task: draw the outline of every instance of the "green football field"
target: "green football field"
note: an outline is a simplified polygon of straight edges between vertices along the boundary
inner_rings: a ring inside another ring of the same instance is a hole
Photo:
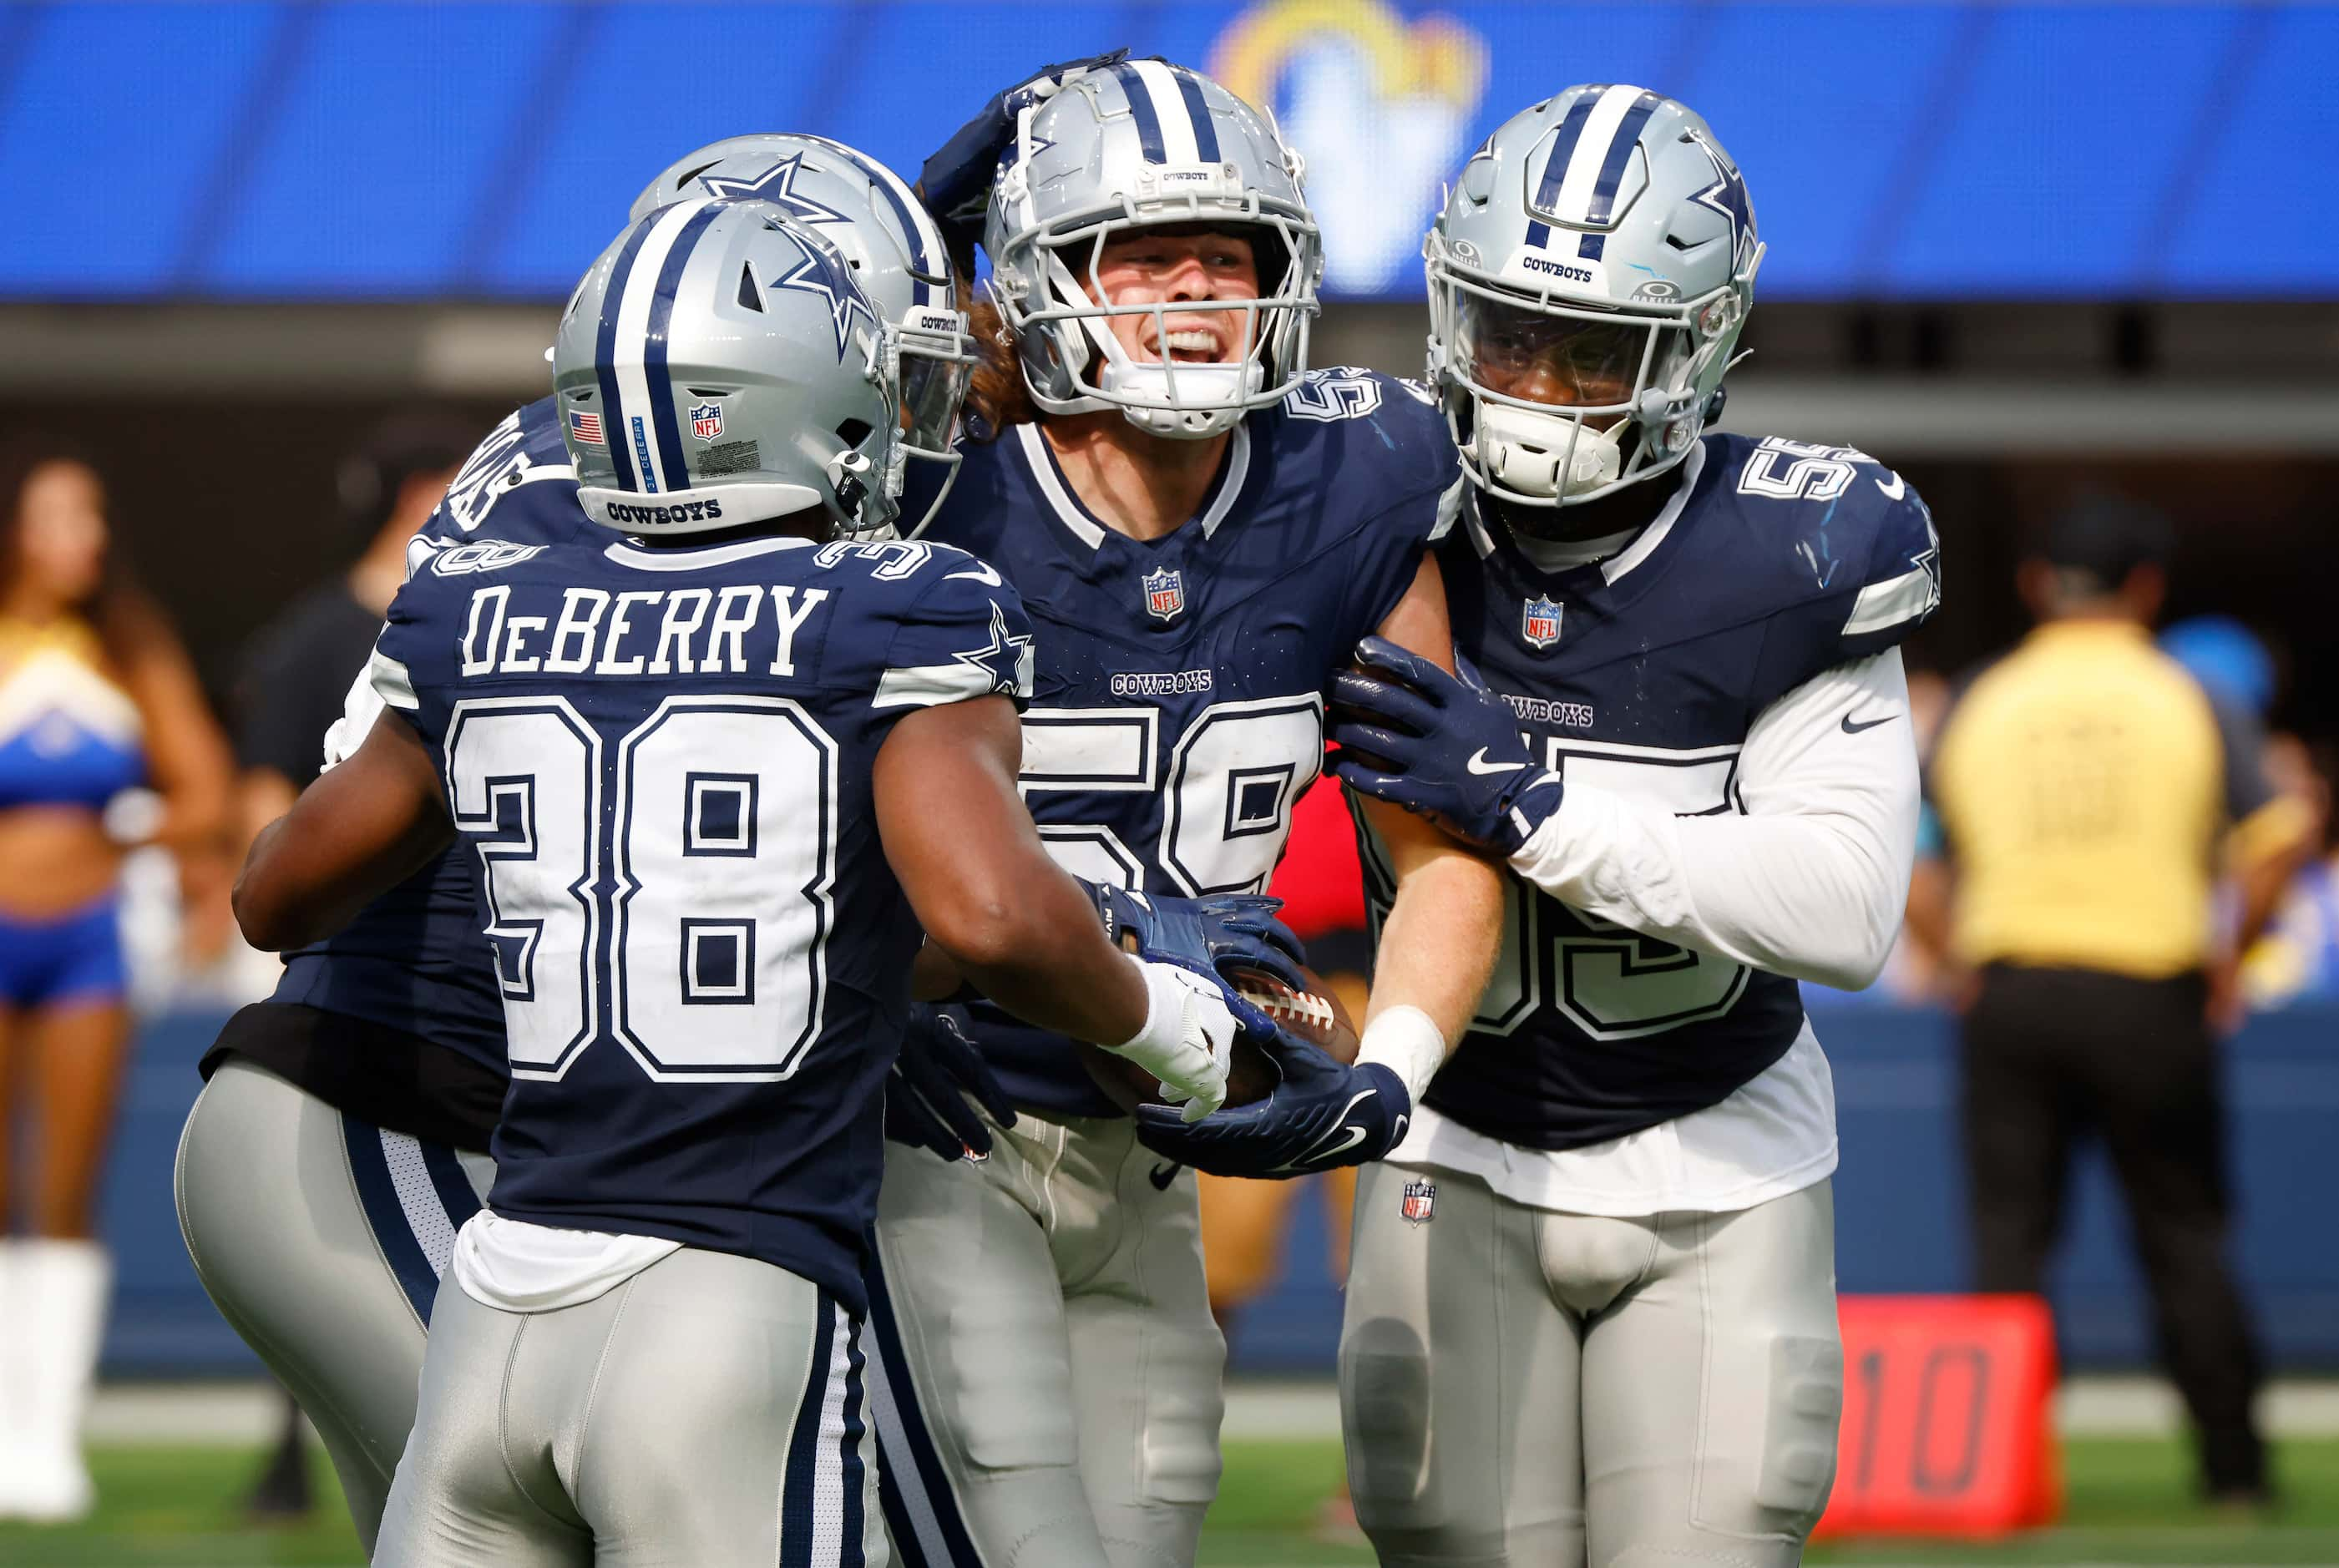
[[[1811,1562],[1831,1563],[2222,1564],[2339,1564],[2339,1438],[2294,1441],[2281,1446],[2279,1466],[2288,1503],[2272,1522],[2220,1520],[2192,1502],[2182,1452],[2173,1439],[2088,1438],[2067,1446],[2068,1494],[2065,1522],[2059,1527],[1990,1546],[1889,1541],[1831,1545],[1812,1551]],[[104,1449],[93,1459],[104,1504],[96,1519],[82,1525],[47,1531],[0,1524],[0,1563],[9,1568],[212,1568],[275,1565],[322,1568],[362,1563],[320,1453],[314,1469],[323,1492],[315,1523],[297,1527],[250,1528],[234,1516],[232,1500],[257,1471],[260,1454],[234,1448],[156,1446]],[[1318,1539],[1318,1518],[1341,1472],[1337,1445],[1323,1442],[1230,1442],[1227,1446],[1227,1475],[1205,1539],[1200,1561],[1213,1568],[1288,1568],[1372,1562],[1364,1545]]]

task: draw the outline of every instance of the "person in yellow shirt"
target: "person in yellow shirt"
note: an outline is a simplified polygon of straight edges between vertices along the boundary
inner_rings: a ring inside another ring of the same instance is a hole
[[[2165,518],[2121,502],[2097,498],[2058,517],[2018,582],[2039,625],[2017,648],[1977,677],[1946,719],[1929,771],[1955,892],[1939,911],[1953,962],[1972,975],[1963,1024],[1963,1141],[1970,1184],[1978,1289],[2038,1293],[2059,1225],[2069,1151],[2083,1131],[2101,1135],[2127,1198],[2168,1369],[2198,1426],[2205,1491],[2219,1503],[2258,1504],[2268,1496],[2264,1448],[2250,1415],[2260,1370],[2246,1313],[2227,1267],[2223,1107],[2212,1020],[2234,952],[2265,925],[2311,833],[2297,804],[2265,784],[2251,732],[2150,640],[2174,536]],[[2219,882],[2229,873],[2238,883],[2238,930],[2219,930]]]

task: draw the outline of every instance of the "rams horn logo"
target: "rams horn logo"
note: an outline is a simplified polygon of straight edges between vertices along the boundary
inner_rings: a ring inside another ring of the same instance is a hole
[[[1462,156],[1487,75],[1487,46],[1478,35],[1453,16],[1431,14],[1409,24],[1389,0],[1265,0],[1244,10],[1216,42],[1209,74],[1246,103],[1273,106],[1291,145],[1308,150],[1308,195],[1324,232],[1327,289],[1333,292],[1376,293],[1387,291],[1417,261],[1421,234],[1445,179]]]

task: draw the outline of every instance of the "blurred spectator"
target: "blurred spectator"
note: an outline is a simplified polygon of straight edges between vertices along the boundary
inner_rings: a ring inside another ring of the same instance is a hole
[[[2150,637],[2174,533],[2159,515],[2105,498],[2077,506],[2050,527],[2042,557],[2023,564],[2018,587],[2040,625],[2015,650],[1976,679],[1943,723],[1929,781],[1956,882],[1948,926],[1952,957],[1975,973],[1964,1024],[1963,1126],[1979,1290],[2038,1293],[2060,1222],[2068,1153],[2082,1130],[2101,1134],[2122,1187],[2156,1308],[2163,1356],[2197,1427],[2205,1489],[2216,1501],[2256,1504],[2267,1496],[2265,1461],[2251,1408],[2260,1373],[2249,1324],[2224,1257],[2227,1218],[2221,1087],[2212,1028],[2213,973],[2228,963],[2213,916],[2220,853],[2228,851],[2238,885],[2240,941],[2261,930],[2306,845],[2306,813],[2266,785],[2254,738]]]
[[[429,518],[475,442],[475,429],[430,413],[406,413],[381,422],[342,464],[338,478],[340,535],[358,554],[347,567],[311,586],[246,644],[235,691],[242,844],[285,811],[321,770],[325,733],[341,715],[346,694],[368,661],[390,605],[404,578],[406,545]],[[246,1501],[247,1511],[261,1517],[298,1516],[311,1506],[305,1434],[298,1405],[286,1395],[279,1444]],[[271,987],[281,966],[267,955]]]
[[[2169,625],[2157,638],[2159,647],[2186,668],[2210,695],[2213,701],[2250,715],[2262,724],[2275,697],[2275,674],[2274,659],[2262,640],[2239,621],[2226,616],[2197,616]]]
[[[341,531],[357,557],[347,567],[313,585],[252,637],[244,651],[236,690],[238,760],[244,770],[242,793],[246,840],[283,812],[321,770],[324,733],[342,713],[343,700],[356,675],[365,667],[389,606],[403,580],[406,546],[430,516],[476,439],[477,430],[434,415],[408,413],[383,422],[342,465],[340,476]]]
[[[2333,817],[2334,783],[2339,780],[2339,746],[2312,746],[2292,735],[2269,735],[2265,753],[2266,775],[2276,789],[2301,801],[2315,822],[2321,854],[2291,881],[2287,894],[2265,934],[2245,954],[2241,980],[2245,997],[2252,1010],[2272,1010],[2300,1001],[2329,1001],[2339,998],[2339,822]]]
[[[0,450],[0,862],[9,872],[0,882],[0,1515],[58,1521],[85,1514],[94,1500],[79,1449],[79,1428],[100,1340],[111,1267],[93,1231],[94,1206],[129,1038],[117,885],[125,852],[144,842],[183,851],[210,846],[226,823],[229,754],[173,628],[111,557],[104,488],[91,465],[55,448],[18,444]]]

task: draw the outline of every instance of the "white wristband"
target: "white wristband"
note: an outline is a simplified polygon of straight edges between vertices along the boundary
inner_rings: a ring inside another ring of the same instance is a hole
[[[1357,1064],[1375,1063],[1389,1069],[1401,1079],[1416,1105],[1446,1057],[1449,1047],[1435,1023],[1423,1011],[1406,1004],[1388,1008],[1372,1018],[1361,1037]]]
[[[1124,955],[1137,969],[1147,989],[1148,1012],[1142,1026],[1127,1040],[1103,1048],[1121,1054],[1144,1048],[1167,1049],[1183,1039],[1184,1009],[1190,991],[1163,971],[1165,966],[1147,962],[1132,954]]]

